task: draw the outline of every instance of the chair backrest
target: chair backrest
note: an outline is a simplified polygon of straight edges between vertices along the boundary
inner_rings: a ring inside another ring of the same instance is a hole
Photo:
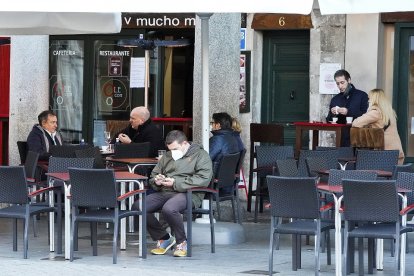
[[[236,174],[239,174],[241,169],[243,165],[244,160],[246,152],[246,149],[243,149],[240,153],[239,159],[236,170]]]
[[[28,204],[28,191],[25,172],[23,166],[0,166],[0,203],[15,204]]]
[[[384,150],[384,128],[363,128],[351,127],[350,132],[350,140],[351,146],[357,148],[375,149]]]
[[[68,144],[70,145],[65,144],[67,145],[51,145],[49,149],[51,156],[56,157],[75,158],[76,158],[76,156],[75,151],[91,147],[90,145],[74,145]]]
[[[355,151],[353,147],[332,147],[318,146],[314,149],[319,150],[337,150],[338,152],[338,158],[344,158],[349,159],[355,157]]]
[[[143,143],[135,143],[125,144],[119,143],[121,144],[115,144],[114,151],[114,157],[117,158],[144,158],[149,157],[150,146],[150,142],[145,142]]]
[[[28,151],[24,165],[24,166],[26,177],[31,178],[35,178],[36,171],[39,155],[39,153],[31,151]]]
[[[277,217],[311,219],[315,219],[320,218],[318,193],[316,187],[316,178],[306,177],[291,177],[267,176],[267,182],[269,193],[271,208],[271,215]]]
[[[277,124],[272,124],[250,123],[250,162],[249,166],[251,175],[254,167],[254,160],[256,157],[256,151],[255,143],[267,143],[277,145],[284,145],[284,126]]]
[[[287,177],[298,177],[299,175],[298,167],[297,166],[297,162],[295,159],[291,158],[292,159],[276,160],[276,166],[277,170],[276,172],[278,176]]]
[[[315,177],[319,176],[319,171],[323,170],[328,168],[328,162],[326,158],[324,157],[317,157],[313,156],[315,157],[307,157],[305,160],[308,176]]]
[[[55,157],[51,156],[49,159],[48,170],[48,172],[68,172],[68,168],[70,167],[77,168],[93,168],[94,162],[94,158],[71,158]]]
[[[413,163],[408,163],[407,164],[399,165],[395,165],[394,168],[392,176],[392,179],[397,179],[398,174],[401,172],[403,172],[414,173]]]
[[[77,158],[94,158],[94,168],[98,168],[101,169],[105,168],[105,163],[102,157],[99,147],[91,147],[87,148],[74,151]]]
[[[219,164],[217,170],[215,177],[215,188],[218,189],[225,187],[235,187],[235,181],[236,177],[235,174],[240,157],[240,153],[235,153],[233,154],[228,154],[224,155]]]
[[[27,141],[17,141],[17,145],[20,158],[20,163],[23,164],[25,163],[26,158],[28,150]]]
[[[257,167],[262,167],[273,166],[276,164],[276,160],[279,160],[290,159],[294,158],[294,153],[293,146],[288,146],[266,145],[259,145],[261,146],[256,146],[256,157]]]
[[[356,170],[381,170],[386,171],[393,172],[394,166],[398,164],[399,150],[357,150],[356,159],[356,164],[355,166]]]
[[[414,173],[410,172],[399,172],[397,176],[396,181],[397,187],[405,188],[411,190],[412,192],[407,193],[407,205],[410,205],[414,203]]]
[[[104,207],[113,208],[117,206],[117,197],[116,184],[113,170],[103,169],[82,169],[70,168],[69,173],[71,185],[71,202],[72,206],[91,207]]]
[[[395,222],[399,221],[399,204],[395,180],[353,180],[345,179],[343,182],[343,189],[344,199],[346,202],[346,208],[344,208],[344,219],[354,221],[379,222]]]
[[[300,176],[305,177],[310,176],[308,173],[308,169],[306,165],[306,158],[311,157],[315,157],[324,158],[326,161],[325,165],[325,169],[334,169],[338,168],[338,151],[336,150],[301,150],[299,156],[298,168]]]
[[[337,185],[341,185],[343,180],[345,179],[360,180],[375,180],[377,179],[377,175],[375,172],[371,171],[348,170],[346,170],[330,169],[329,173],[328,184],[331,185],[335,186]]]

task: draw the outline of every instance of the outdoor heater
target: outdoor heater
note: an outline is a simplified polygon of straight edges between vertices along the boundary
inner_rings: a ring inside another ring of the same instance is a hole
[[[149,82],[150,78],[149,77],[149,73],[150,51],[157,47],[169,47],[167,48],[185,47],[191,45],[191,41],[187,39],[169,40],[165,40],[153,39],[155,40],[147,39],[122,39],[118,41],[117,45],[123,47],[139,47],[145,51],[145,74],[144,87],[145,91],[144,98],[144,104],[148,109],[148,96]]]

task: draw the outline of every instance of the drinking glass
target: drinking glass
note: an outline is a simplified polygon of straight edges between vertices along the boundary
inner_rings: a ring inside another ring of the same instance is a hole
[[[108,131],[104,131],[104,135],[105,141],[107,145],[107,148],[110,149],[111,135],[112,134]]]

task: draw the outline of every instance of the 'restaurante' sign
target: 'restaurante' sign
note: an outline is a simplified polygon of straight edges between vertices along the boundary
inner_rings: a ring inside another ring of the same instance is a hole
[[[195,28],[195,23],[196,17],[194,13],[176,13],[178,14],[170,13],[166,14],[154,13],[142,14],[144,13],[122,13],[122,28],[126,29],[141,28]]]

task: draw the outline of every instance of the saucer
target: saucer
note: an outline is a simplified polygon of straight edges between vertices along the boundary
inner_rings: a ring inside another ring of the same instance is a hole
[[[329,121],[329,123],[333,124],[337,124],[337,122]]]

